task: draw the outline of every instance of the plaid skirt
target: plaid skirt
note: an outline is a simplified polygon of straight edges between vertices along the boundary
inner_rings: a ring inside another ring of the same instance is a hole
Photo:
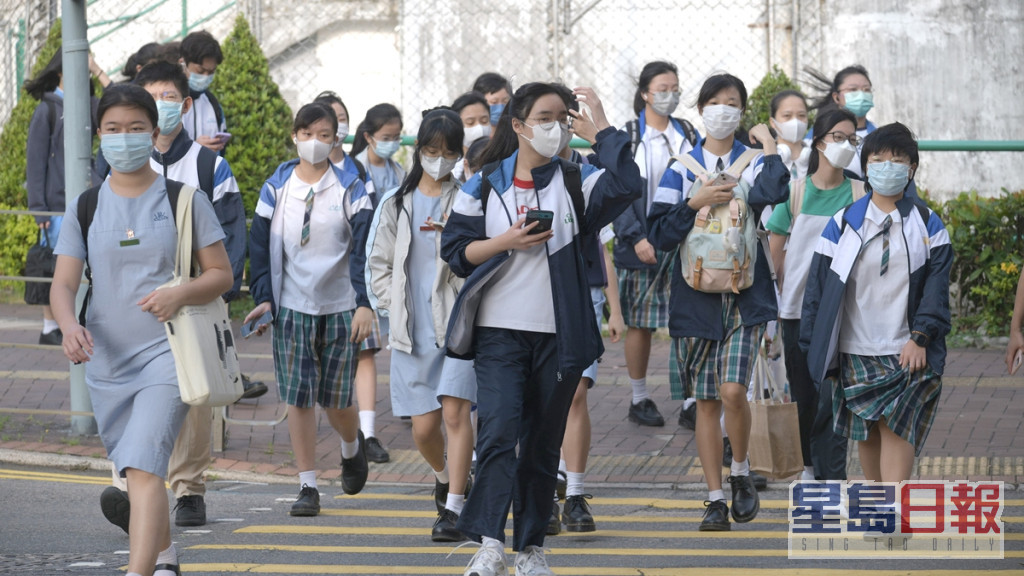
[[[761,340],[765,330],[764,324],[744,327],[735,295],[725,294],[722,306],[725,338],[721,341],[693,337],[683,338],[673,338],[669,369],[670,388],[672,399],[679,400],[691,397],[700,400],[718,400],[720,387],[723,382],[736,382],[748,388]]]
[[[941,391],[941,377],[929,367],[911,374],[899,366],[899,355],[876,357],[840,354],[839,382],[834,376],[825,381],[832,393],[834,428],[836,433],[857,441],[866,441],[871,428],[883,417],[892,431],[914,446],[916,456],[920,454],[933,422]]]
[[[667,252],[657,251],[658,268],[654,269],[617,269],[619,286],[620,302],[625,322],[628,327],[654,329],[668,326],[669,317],[670,284],[674,263],[677,259],[678,249]]]
[[[272,333],[275,373],[279,386],[280,397],[286,404],[302,408],[313,407],[315,403],[327,408],[343,409],[351,405],[351,390],[357,364],[358,345],[349,342],[353,312],[345,311],[340,313],[314,316],[284,308],[280,308]]]

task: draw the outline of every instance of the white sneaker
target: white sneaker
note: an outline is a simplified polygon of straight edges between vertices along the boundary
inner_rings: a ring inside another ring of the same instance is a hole
[[[555,576],[554,572],[550,569],[546,561],[543,548],[535,546],[528,546],[522,551],[518,552],[515,563],[516,576]]]
[[[467,566],[464,576],[508,576],[507,561],[502,543],[493,541],[481,545],[478,551],[472,558]]]

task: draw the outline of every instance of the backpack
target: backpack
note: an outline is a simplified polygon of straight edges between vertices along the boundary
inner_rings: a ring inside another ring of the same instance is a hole
[[[681,245],[679,256],[682,275],[687,284],[696,291],[711,293],[739,293],[753,284],[759,234],[758,224],[747,202],[750,187],[740,177],[750,162],[762,152],[756,149],[747,149],[725,172],[740,180],[734,190],[734,198],[727,203],[703,207],[698,211],[694,226]],[[700,177],[708,177],[708,173],[692,155],[686,155],[672,157],[697,176],[690,191],[691,196],[699,189],[703,182]]]
[[[635,155],[642,138],[638,119],[634,119],[626,123],[625,129],[630,139],[631,145],[631,156],[635,157]],[[670,121],[673,120],[678,123],[682,127],[685,139],[694,147],[697,143],[697,135],[696,131],[691,123],[685,119],[672,117]]]
[[[801,179],[792,182],[789,200],[789,208],[791,216],[789,230],[791,231],[798,215],[801,213],[803,200],[805,195],[806,187],[806,179]],[[851,179],[852,193],[853,202],[857,201],[866,195],[865,185],[863,181]]]
[[[582,187],[582,177],[579,165],[563,158],[557,157],[563,173],[563,178],[575,212],[577,222],[582,222],[582,218],[585,213],[585,202]],[[486,216],[488,198],[492,188],[489,177],[500,165],[501,161],[495,161],[484,166],[481,171],[480,198],[482,205],[482,212]]]

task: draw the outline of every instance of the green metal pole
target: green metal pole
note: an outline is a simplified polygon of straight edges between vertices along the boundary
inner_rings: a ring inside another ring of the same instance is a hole
[[[66,201],[69,205],[91,184],[91,126],[87,28],[86,21],[85,0],[62,0],[62,32],[64,104],[65,187]],[[70,369],[70,399],[72,412],[92,412],[91,400],[85,381],[84,365],[71,364]],[[97,434],[96,420],[91,416],[71,416],[71,435]],[[85,289],[80,288],[78,296],[78,307],[83,304]]]
[[[918,144],[921,151],[945,151],[968,152],[1017,152],[1024,151],[1024,140],[920,140]]]
[[[188,35],[189,30],[188,21],[188,8],[187,6],[188,0],[181,0],[181,10],[182,18],[181,35],[181,39]]]
[[[25,65],[26,61],[25,48],[27,35],[25,19],[19,19],[16,46],[16,97],[20,100],[21,90],[25,77]]]

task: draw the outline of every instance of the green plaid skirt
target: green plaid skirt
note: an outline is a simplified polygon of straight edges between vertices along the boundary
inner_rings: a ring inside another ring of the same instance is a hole
[[[723,322],[725,326],[725,338],[721,341],[693,337],[683,338],[673,338],[669,369],[670,390],[673,400],[681,400],[690,397],[700,400],[720,400],[719,388],[723,382],[737,382],[745,387],[749,386],[753,368],[758,352],[758,347],[765,332],[765,324],[744,327],[735,295],[727,294],[723,296]]]
[[[835,377],[828,378],[823,385],[822,394],[832,391],[834,427],[836,433],[858,441],[866,441],[871,428],[883,417],[892,431],[914,446],[916,456],[920,454],[933,422],[941,391],[941,377],[929,367],[911,374],[900,367],[898,355],[876,357],[840,354],[839,382]]]
[[[657,329],[668,325],[671,276],[674,264],[677,259],[678,249],[666,252],[657,251],[658,267],[654,269],[617,269],[621,307],[626,325],[635,328]]]
[[[312,407],[315,403],[327,408],[345,409],[351,402],[351,390],[356,370],[359,345],[349,342],[353,311],[322,315],[310,315],[285,308],[281,308],[274,322],[273,339],[273,351],[275,370],[281,398],[288,405],[304,408]]]

